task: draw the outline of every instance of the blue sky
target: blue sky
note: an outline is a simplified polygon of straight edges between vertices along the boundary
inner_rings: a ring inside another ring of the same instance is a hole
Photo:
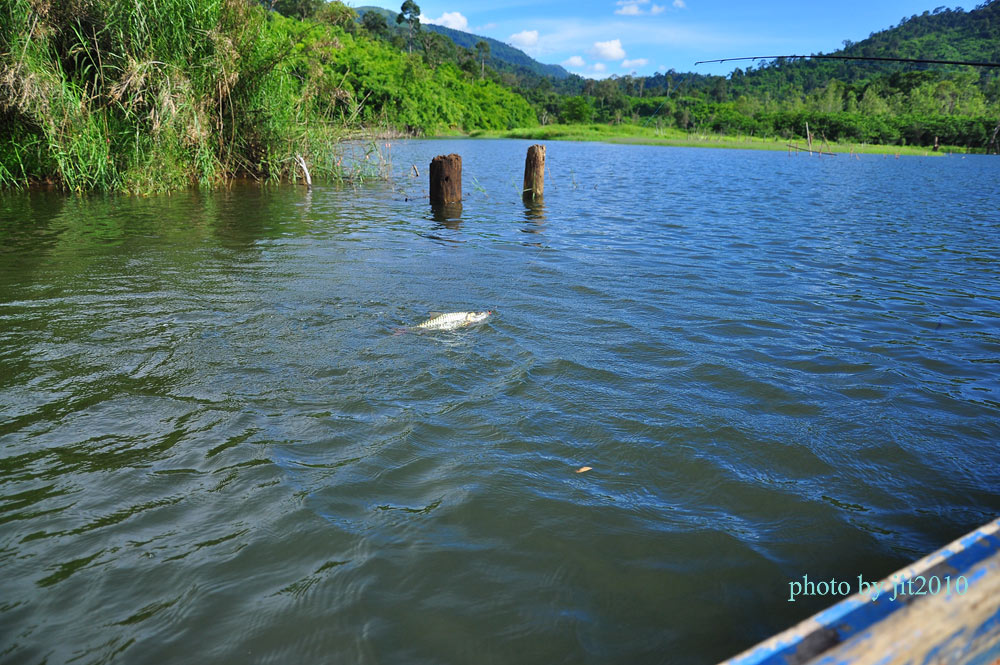
[[[416,0],[421,9],[423,22],[438,23],[514,45],[543,63],[561,64],[574,73],[596,78],[634,73],[642,76],[669,69],[722,75],[745,62],[694,66],[696,60],[755,55],[828,53],[840,48],[844,39],[860,41],[871,33],[898,23],[901,18],[936,8],[938,4],[909,0],[843,0],[828,2],[795,2],[788,0],[567,0]],[[390,0],[374,3],[363,1],[350,3],[357,6],[375,4],[398,12],[401,5]]]

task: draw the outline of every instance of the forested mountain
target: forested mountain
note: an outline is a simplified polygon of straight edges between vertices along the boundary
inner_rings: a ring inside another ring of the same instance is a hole
[[[670,71],[647,77],[613,77],[600,81],[571,78],[561,81],[522,80],[519,90],[539,111],[540,120],[619,122],[633,121],[707,132],[792,136],[803,135],[805,122],[832,140],[930,145],[937,142],[996,150],[1000,95],[1000,68],[785,58],[736,69],[727,77]],[[993,0],[970,10],[940,8],[902,19],[898,25],[872,34],[860,43],[845,42],[845,48],[834,53],[847,55],[1000,62],[1000,0]]]
[[[854,56],[957,60],[1000,63],[1000,2],[994,1],[981,4],[971,11],[941,7],[902,19],[897,25],[872,34],[866,39],[856,43],[845,40],[844,47],[832,54]],[[809,93],[819,88],[824,88],[833,80],[852,85],[896,75],[895,81],[903,81],[908,73],[927,71],[934,75],[976,73],[981,90],[1000,77],[1000,69],[965,69],[957,66],[919,65],[897,63],[810,59],[789,61],[780,60],[733,73],[731,87],[735,94],[755,94],[766,93],[779,97],[783,94]],[[919,75],[911,80],[922,80]]]
[[[450,38],[459,46],[473,50],[480,39],[490,45],[490,54],[486,61],[491,66],[500,71],[505,71],[504,65],[511,65],[514,69],[559,79],[569,78],[570,73],[561,66],[556,64],[544,64],[537,61],[518,49],[492,38],[479,36],[442,26],[427,24],[425,28],[444,35]]]
[[[611,77],[627,95],[640,97],[664,95],[671,91],[677,94],[711,94],[717,102],[743,95],[765,96],[778,100],[809,94],[835,80],[845,84],[854,84],[895,75],[893,87],[911,88],[914,81],[925,81],[932,77],[906,76],[914,72],[929,71],[936,77],[963,72],[962,68],[856,61],[780,59],[772,62],[752,63],[736,70],[728,77],[701,75],[696,71],[659,73],[646,77]],[[855,43],[845,39],[845,47],[833,53],[841,55],[982,61],[1000,63],[1000,0],[990,0],[967,12],[960,8],[950,9],[943,6],[901,19],[897,25],[870,34],[866,40]],[[500,73],[515,73],[521,92],[533,97],[531,88],[542,88],[558,95],[587,93],[595,85],[557,65],[539,63],[519,50],[494,39],[430,24],[421,24],[421,29],[448,36],[458,47],[473,50],[480,40],[490,45],[485,63]],[[366,12],[377,12],[384,16],[390,29],[401,35],[405,28],[396,24],[397,13],[377,7],[357,8],[360,22]],[[1000,76],[1000,70],[979,69],[977,85],[983,90]]]
[[[545,64],[538,62],[520,50],[495,39],[428,23],[421,23],[421,29],[446,36],[457,46],[474,51],[477,43],[483,41],[489,45],[489,52],[485,60],[486,65],[500,72],[509,72],[521,75],[536,75],[562,79],[571,76],[561,65]],[[395,29],[399,34],[403,34],[405,28],[396,23],[397,13],[378,7],[364,6],[355,8],[363,25],[365,13],[374,12],[385,17],[388,26]]]
[[[671,70],[646,77],[624,76],[592,81],[560,70],[556,75],[521,52],[494,40],[436,26],[422,25],[421,30],[450,38],[446,48],[425,36],[424,52],[429,58],[452,58],[470,73],[484,64],[483,73],[516,91],[533,105],[540,122],[633,122],[700,131],[794,136],[802,133],[807,120],[825,136],[848,141],[931,144],[937,141],[984,148],[995,142],[996,115],[1000,115],[1000,69],[801,58],[752,63],[723,77]],[[841,55],[1000,62],[1000,0],[991,0],[970,11],[941,7],[908,17],[856,44],[845,40]],[[359,12],[378,11],[392,27],[387,36],[402,47],[405,25],[397,27],[395,12],[365,7]]]

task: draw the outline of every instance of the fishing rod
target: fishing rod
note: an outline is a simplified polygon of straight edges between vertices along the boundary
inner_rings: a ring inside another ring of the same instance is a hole
[[[746,60],[779,59],[779,58],[792,59],[803,59],[807,58],[820,59],[859,60],[894,62],[903,62],[925,64],[962,65],[980,67],[1000,67],[1000,63],[948,60],[888,57],[870,56],[823,55],[773,55],[769,56],[759,56],[741,57],[699,61],[694,64],[717,63]]]

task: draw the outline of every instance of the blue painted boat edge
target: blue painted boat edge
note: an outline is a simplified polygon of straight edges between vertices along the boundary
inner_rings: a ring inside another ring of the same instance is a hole
[[[928,574],[958,576],[980,561],[1000,551],[1000,517],[880,581],[878,598],[872,600],[873,592],[858,592],[792,627],[725,661],[719,665],[798,665],[822,654],[825,650],[875,626],[882,619],[913,601],[917,596],[909,596],[903,601],[890,600],[895,586]]]

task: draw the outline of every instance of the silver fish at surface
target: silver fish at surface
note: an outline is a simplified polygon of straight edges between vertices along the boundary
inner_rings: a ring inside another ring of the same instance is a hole
[[[434,315],[432,312],[432,318],[413,327],[412,330],[454,330],[463,327],[469,326],[483,321],[493,314],[492,310],[488,311],[476,312],[457,312],[443,313]]]

